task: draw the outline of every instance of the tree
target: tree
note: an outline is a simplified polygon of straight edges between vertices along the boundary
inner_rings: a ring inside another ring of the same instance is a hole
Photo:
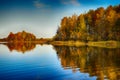
[[[84,15],[82,14],[78,17],[77,21],[77,25],[78,29],[77,27],[78,31],[78,38],[81,40],[86,40],[87,32],[86,23],[84,17]]]
[[[119,40],[119,37],[114,37],[117,36],[118,36],[119,32],[117,31],[120,29],[118,29],[120,25],[119,23],[120,13],[120,5],[116,6],[109,6],[105,9],[102,7],[98,8],[95,10],[89,10],[88,13],[82,14],[81,14],[78,16],[74,14],[72,17],[64,17],[61,21],[60,29],[59,27],[57,33],[55,37],[57,38],[55,39],[62,40],[76,40],[87,41],[92,40],[96,41],[107,40]],[[114,33],[113,31],[114,29]]]
[[[7,41],[12,41],[17,42],[22,41],[20,42],[27,41],[31,41],[36,40],[36,38],[33,34],[25,32],[24,30],[23,32],[19,32],[15,34],[14,35],[11,31],[7,38]]]

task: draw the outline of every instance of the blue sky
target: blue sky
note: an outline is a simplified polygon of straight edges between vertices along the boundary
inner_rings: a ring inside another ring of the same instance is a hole
[[[65,16],[72,16],[74,13],[78,15],[86,12],[90,9],[95,9],[99,7],[103,7],[105,8],[110,5],[116,5],[120,4],[120,0],[0,0],[0,38],[6,37],[9,33],[9,32],[13,32],[16,33],[16,32],[24,30],[35,34],[38,37],[51,37],[55,35],[57,29],[60,24],[61,19]]]

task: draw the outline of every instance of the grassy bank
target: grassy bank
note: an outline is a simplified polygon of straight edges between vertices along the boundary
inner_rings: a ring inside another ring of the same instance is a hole
[[[75,41],[54,41],[50,42],[50,44],[58,46],[85,46],[87,44],[85,42]]]
[[[118,41],[98,41],[96,42],[88,42],[87,45],[90,46],[99,47],[112,48],[120,48],[120,42]]]
[[[92,42],[84,43],[86,42],[76,41],[52,41],[50,44],[58,46],[89,46],[98,47],[111,48],[120,48],[120,42],[118,41],[102,41]]]
[[[40,44],[49,44],[57,46],[77,46],[75,47],[84,46],[90,46],[97,47],[110,48],[120,48],[120,41],[100,41],[92,42],[90,41],[86,43],[85,42],[77,41],[60,41],[46,40],[37,40],[35,41],[24,41],[23,43],[29,43]],[[22,43],[21,41],[16,41],[14,42],[7,42],[9,43]],[[6,42],[0,41],[0,43],[6,43]]]

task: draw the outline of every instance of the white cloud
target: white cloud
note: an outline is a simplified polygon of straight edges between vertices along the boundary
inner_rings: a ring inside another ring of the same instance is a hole
[[[80,2],[79,4],[78,0],[62,0],[62,4],[67,5],[69,5],[80,6]]]
[[[49,5],[43,3],[38,0],[35,0],[34,2],[34,6],[37,8],[42,8],[49,7]]]

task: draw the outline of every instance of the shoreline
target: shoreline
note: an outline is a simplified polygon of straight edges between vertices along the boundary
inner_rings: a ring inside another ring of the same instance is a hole
[[[112,41],[90,41],[86,43],[87,42],[75,41],[55,41],[51,42],[52,45],[59,46],[74,46],[78,47],[83,46],[96,47],[110,48],[120,48],[120,41],[114,41],[110,40]]]
[[[13,42],[9,42],[3,41],[5,42],[1,41],[0,40],[0,44],[9,43],[29,43],[42,44],[50,44],[54,46],[72,46],[79,47],[83,46],[96,47],[110,48],[120,48],[120,41],[112,41],[114,40],[108,41],[90,41],[86,42],[78,41],[51,41],[47,40],[49,41],[26,41],[20,42],[22,41]]]

